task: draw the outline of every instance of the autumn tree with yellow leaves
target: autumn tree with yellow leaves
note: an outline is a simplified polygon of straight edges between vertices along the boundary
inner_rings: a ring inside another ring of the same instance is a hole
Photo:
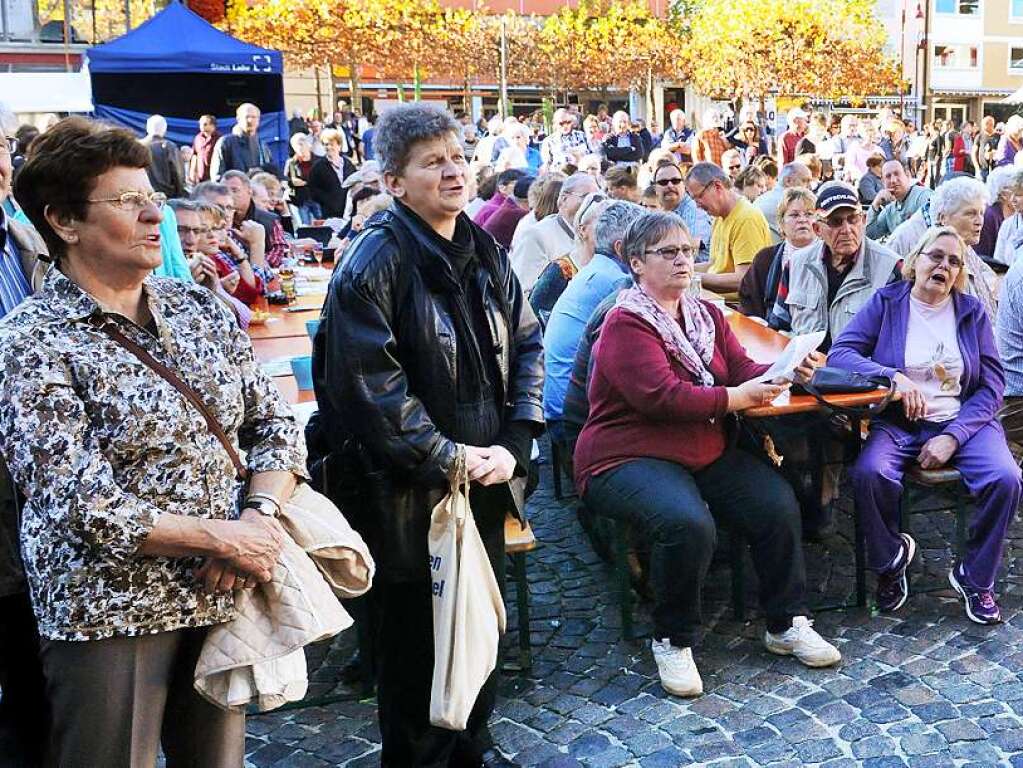
[[[762,100],[772,93],[791,95],[808,94],[825,98],[855,97],[873,93],[891,93],[900,87],[896,62],[885,53],[886,32],[875,16],[873,0],[790,0],[782,4],[774,0],[705,0],[691,21],[686,45],[692,83],[696,89],[714,97]]]
[[[581,0],[576,7],[565,6],[556,14],[547,17],[536,36],[535,70],[542,84],[556,90],[603,88],[611,86],[642,87],[650,76],[678,78],[685,74],[677,35],[666,21],[653,15],[647,2],[643,0]]]

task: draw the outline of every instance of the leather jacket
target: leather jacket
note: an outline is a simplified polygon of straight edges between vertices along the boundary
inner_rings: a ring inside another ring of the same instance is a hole
[[[314,377],[323,435],[330,448],[328,490],[367,540],[377,562],[378,576],[392,581],[427,578],[427,536],[432,508],[446,494],[457,446],[437,425],[456,422],[458,343],[447,300],[437,281],[456,281],[444,255],[420,228],[424,226],[398,203],[374,217],[353,244],[331,279],[321,325],[314,341]],[[471,223],[476,241],[492,249],[497,276],[482,266],[474,273],[482,294],[501,379],[499,393],[503,396],[502,425],[511,420],[530,423],[535,437],[542,429],[543,350],[540,328],[502,249],[488,233]],[[513,501],[521,516],[525,477],[509,482],[508,508]],[[506,322],[496,291],[505,292],[512,322]]]

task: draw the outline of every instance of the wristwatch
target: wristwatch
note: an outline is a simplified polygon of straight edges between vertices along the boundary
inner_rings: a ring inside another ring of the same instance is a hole
[[[279,517],[280,513],[280,508],[267,498],[250,498],[245,501],[244,509],[252,509],[265,516],[275,518]]]

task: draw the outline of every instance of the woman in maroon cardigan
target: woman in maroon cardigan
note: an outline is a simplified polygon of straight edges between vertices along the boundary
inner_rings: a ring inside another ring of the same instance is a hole
[[[717,307],[686,295],[694,269],[692,240],[681,221],[673,213],[653,212],[638,218],[626,231],[622,250],[637,285],[620,293],[616,307],[609,312],[596,346],[588,393],[590,412],[575,451],[576,480],[587,506],[599,513],[626,519],[649,537],[651,544],[650,576],[655,597],[653,653],[664,689],[679,696],[700,695],[703,684],[690,652],[701,623],[701,588],[714,550],[717,520],[742,533],[749,542],[761,589],[761,603],[768,622],[764,645],[773,653],[794,655],[807,666],[827,666],[840,661],[840,652],[817,635],[804,613],[805,572],[801,545],[799,509],[792,489],[780,475],[753,454],[727,446],[725,415],[772,401],[785,387],[751,381],[767,368],[750,360]],[[817,360],[805,360],[800,372],[807,373]]]

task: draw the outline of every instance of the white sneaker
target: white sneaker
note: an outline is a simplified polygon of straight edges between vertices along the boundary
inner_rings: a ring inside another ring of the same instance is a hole
[[[821,637],[812,627],[813,622],[804,616],[793,617],[791,628],[780,634],[765,632],[764,643],[767,650],[777,655],[793,655],[802,663],[809,667],[824,667],[834,665],[842,659],[840,651]]]
[[[655,639],[651,641],[651,648],[657,665],[662,687],[669,693],[683,697],[692,697],[702,695],[703,691],[702,679],[693,659],[691,647],[680,648],[671,645],[668,638],[660,641]]]

